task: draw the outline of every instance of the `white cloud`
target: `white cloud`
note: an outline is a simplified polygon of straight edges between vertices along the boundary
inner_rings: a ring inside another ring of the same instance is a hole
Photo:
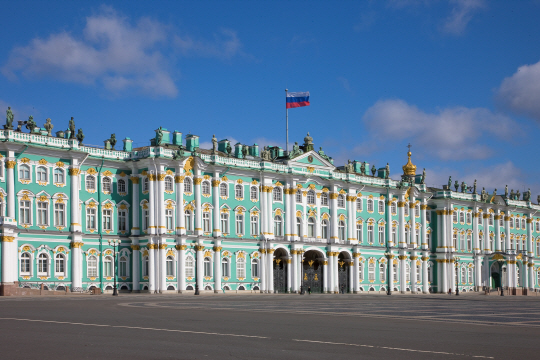
[[[517,113],[528,116],[540,121],[540,62],[530,65],[524,65],[519,67],[516,72],[510,77],[505,78],[497,92],[497,99],[499,103]]]
[[[363,117],[365,125],[377,139],[390,139],[395,142],[406,139],[415,145],[418,145],[441,159],[480,159],[488,157],[491,153],[491,149],[485,144],[479,143],[482,135],[494,135],[500,138],[516,131],[511,125],[510,119],[504,115],[496,114],[484,108],[472,108],[458,107],[443,109],[435,113],[427,113],[401,100],[381,100],[367,110]]]
[[[441,28],[442,31],[448,34],[457,35],[463,34],[469,22],[472,20],[474,13],[486,6],[485,0],[451,0],[453,7],[450,15],[446,19]]]
[[[183,55],[210,56],[229,58],[240,52],[241,44],[235,32],[231,30],[222,30],[221,35],[212,41],[193,41],[186,35],[183,42],[178,43],[179,35],[175,34],[172,27],[148,18],[141,18],[134,24],[108,7],[103,7],[101,13],[87,18],[83,33],[79,36],[66,32],[52,34],[45,38],[34,38],[28,45],[14,48],[7,62],[1,69],[2,73],[11,80],[15,80],[21,76],[31,79],[38,77],[46,77],[74,83],[87,84],[96,84],[113,93],[123,93],[132,90],[153,96],[175,97],[178,93],[171,55],[174,51],[180,49]]]

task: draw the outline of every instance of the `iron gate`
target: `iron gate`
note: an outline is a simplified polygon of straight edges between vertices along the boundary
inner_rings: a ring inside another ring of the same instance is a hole
[[[313,262],[306,268],[304,268],[303,281],[303,286],[306,293],[310,287],[311,291],[315,293],[322,293],[323,289],[322,282],[322,266],[319,266],[317,270],[313,266]]]
[[[274,264],[273,274],[274,278],[274,292],[281,293],[287,293],[287,263],[280,260],[277,260]]]
[[[342,291],[346,293],[348,293],[350,284],[349,283],[349,277],[348,275],[349,265],[342,261],[341,261],[337,264],[339,264],[338,271],[338,286],[339,286],[338,290],[341,294]]]

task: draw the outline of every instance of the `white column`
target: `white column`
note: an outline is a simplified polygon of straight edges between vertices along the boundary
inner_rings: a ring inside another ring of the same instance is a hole
[[[328,271],[329,263],[329,258],[323,260],[323,288],[324,286],[323,291],[324,293],[328,293],[329,291],[329,282],[330,284],[329,277],[329,269]]]
[[[322,238],[321,227],[321,196],[322,192],[319,193],[316,193],[316,213],[315,217],[316,221],[315,228],[315,236],[318,240]],[[325,241],[326,243],[326,238]]]
[[[297,255],[298,271],[296,274],[298,286],[298,289],[300,289],[300,285],[304,284],[303,283],[303,252],[305,251],[301,250],[297,250]]]
[[[263,246],[265,245],[261,244],[260,247],[259,251],[261,255],[261,285],[260,290],[261,288],[261,293],[265,293],[267,291],[266,282],[267,284],[266,277],[266,268],[267,270],[266,261],[266,250]]]
[[[411,293],[415,294],[417,293],[416,289],[417,283],[417,273],[416,264],[418,257],[419,256],[412,255],[415,253],[413,252],[410,257],[411,262],[410,265],[410,279]]]
[[[399,268],[400,282],[400,292],[403,294],[407,293],[406,292],[406,262],[407,256],[405,255],[399,255],[400,264]]]
[[[273,263],[274,257],[273,259],[273,254],[275,250],[271,248],[267,248],[267,262],[268,268],[267,275],[268,281],[267,286],[269,294],[274,292],[274,286],[273,281],[274,283],[273,274]],[[267,245],[271,246],[271,243]]]
[[[338,260],[338,252],[333,252],[333,265],[332,272],[334,280],[334,293],[339,293],[340,289],[339,288],[338,267],[339,267]]]
[[[451,261],[448,263],[449,271],[451,274],[449,281],[450,281],[450,285],[449,288],[451,288],[453,293],[456,289],[456,268],[455,264]]]
[[[205,290],[204,289],[204,282],[203,284],[204,276],[204,256],[203,252],[204,248],[204,245],[200,244],[194,247],[196,251],[196,284],[198,285],[199,291]]]
[[[202,224],[202,214],[201,191],[201,184],[203,179],[200,175],[200,172],[197,168],[196,172],[197,176],[193,178],[194,184],[194,190],[196,207],[195,216],[195,229],[194,234],[199,235],[203,235]]]
[[[155,250],[157,246],[156,244],[148,243],[147,248],[148,246],[148,259],[149,263],[148,270],[148,289],[150,293],[154,293],[156,289],[155,274]]]
[[[334,281],[334,277],[333,273],[334,271],[334,267],[333,265],[334,261],[333,252],[329,251],[327,252],[328,260],[328,289],[329,293],[334,293],[335,286]]]
[[[479,235],[478,220],[479,212],[478,214],[476,207],[473,211],[472,215],[473,219],[473,254],[479,254],[482,250],[481,248],[480,250],[479,239]],[[480,284],[475,284],[476,287]]]
[[[7,197],[8,208],[7,209],[7,217],[15,219],[15,205],[16,197],[15,192],[14,169],[16,162],[12,157],[14,155],[12,151],[8,151],[10,158],[6,163],[7,187],[8,192]]]
[[[409,206],[409,216],[410,230],[409,232],[410,236],[408,240],[408,244],[409,243],[415,248],[419,245],[417,244],[416,243],[416,230],[415,223],[416,219],[415,208],[415,199],[412,195],[411,191]],[[411,268],[411,274],[412,272],[412,266]]]
[[[529,261],[530,261],[527,265],[527,270],[529,274],[528,279],[529,280],[528,285],[530,289],[534,289],[535,278],[534,267],[534,260],[530,258]]]
[[[424,251],[425,250],[429,249],[429,245],[427,239],[427,213],[426,215],[428,205],[426,204],[422,204],[420,205],[421,215],[421,247]]]
[[[359,275],[359,258],[361,254],[356,252],[354,253],[353,254],[353,270],[354,274],[353,279],[353,290],[355,294],[359,293],[360,289],[359,282],[360,282]]]
[[[349,293],[354,293],[354,278],[355,280],[354,272],[355,268],[354,266],[355,262],[353,261],[347,260],[349,264],[349,289],[346,291]]]
[[[428,294],[429,292],[429,284],[428,277],[429,279],[428,270],[428,264],[429,258],[425,252],[423,257],[422,255],[421,261],[422,259],[422,290],[424,294]]]
[[[481,289],[482,285],[482,257],[480,254],[476,254],[474,258],[474,284],[478,292]]]
[[[70,204],[71,232],[80,232],[82,228],[81,227],[80,215],[79,206],[79,191],[80,183],[79,176],[80,170],[77,168],[70,168],[69,171],[71,183],[70,190]]]
[[[447,268],[446,259],[437,259],[439,278],[439,292],[442,293],[446,293],[448,290],[448,283]]]
[[[213,202],[213,208],[214,206],[213,215],[213,237],[221,237],[220,218],[220,203],[219,184],[220,186],[219,172],[215,171],[214,174],[214,179],[212,180]],[[249,224],[249,215],[245,222]],[[221,281],[221,275],[220,277],[220,283]],[[221,285],[219,289],[221,289]]]
[[[353,190],[349,188],[349,193],[346,197],[347,211],[347,219],[348,233],[347,240],[352,241],[356,240],[356,232],[354,228],[356,221],[356,212],[354,208],[356,197]],[[351,284],[351,292],[352,290],[352,282]]]
[[[297,277],[298,269],[298,264],[297,251],[294,249],[290,251],[292,260],[292,278],[291,276],[292,284],[292,290],[293,292],[297,292],[299,288],[298,283],[298,275]]]
[[[156,190],[156,180],[157,178],[155,174],[148,173],[149,195],[148,205],[149,207],[149,213],[148,234],[157,234],[157,225],[155,221],[156,217],[155,212],[156,212],[155,205],[156,201],[155,196]]]
[[[406,248],[407,246],[407,241],[408,241],[405,236],[405,223],[404,206],[408,206],[407,202],[403,201],[403,194],[400,194],[400,199],[402,199],[398,202],[398,206],[399,226],[398,225],[399,233],[399,248]]]
[[[18,262],[17,239],[15,236],[8,236],[4,234],[0,237],[2,244],[2,285],[14,285],[14,281],[18,281]]]
[[[505,214],[504,218],[505,230],[505,239],[506,245],[505,247],[507,251],[512,248],[510,232],[510,218],[509,214]]]
[[[534,257],[534,252],[532,235],[533,223],[532,224],[533,219],[529,216],[526,221],[527,225],[527,255],[530,257]]]
[[[267,238],[267,233],[269,232],[267,226],[268,221],[267,220],[266,198],[265,195],[268,187],[262,184],[262,180],[261,178],[260,193],[259,191],[260,211],[261,209],[260,216],[260,224],[261,228],[262,238]],[[263,279],[262,275],[261,277],[261,281]],[[262,255],[262,250],[261,252],[261,257]],[[261,263],[262,261],[262,256],[261,258]],[[262,292],[262,288],[261,286],[261,290]],[[260,267],[263,268],[263,266]]]
[[[166,267],[166,258],[167,244],[163,243],[159,245],[159,255],[160,261],[159,265],[160,271],[160,292],[164,293],[167,289]]]
[[[176,247],[178,256],[177,267],[178,265],[177,276],[177,284],[178,292],[181,293],[185,291],[186,287],[185,261],[185,252],[187,248],[187,246],[183,244],[177,244]]]
[[[221,276],[222,278],[221,269],[221,252],[222,248],[220,242],[221,241],[215,241],[215,245],[213,249],[214,251],[214,293],[218,293],[220,292],[222,288],[221,283]]]
[[[388,194],[388,198],[386,201],[386,216],[385,214],[386,222],[386,226],[385,235],[388,246],[395,246],[397,245],[392,243],[392,218],[391,207],[393,196],[392,194]]]
[[[131,275],[132,281],[132,292],[139,292],[140,290],[140,245],[136,244],[138,245],[131,245],[132,253],[132,271]]]
[[[83,243],[78,241],[73,241],[71,244],[71,270],[72,292],[77,288],[81,289],[82,285],[81,260],[82,262],[81,249]]]
[[[156,210],[158,214],[157,223],[158,229],[157,234],[166,234],[165,206],[164,195],[164,181],[166,174],[161,172],[157,177],[157,208]]]
[[[501,251],[501,247],[500,220],[501,216],[500,214],[496,214],[494,215],[495,239],[495,251]]]
[[[292,259],[293,258],[289,257],[288,258],[284,260],[287,264],[287,293],[293,292],[292,279]],[[290,291],[288,290],[291,289]]]
[[[329,196],[330,198],[331,223],[331,243],[336,243],[339,238],[338,231],[338,226],[337,203],[337,199],[339,195],[337,191],[337,186],[333,186],[333,192],[331,192]],[[331,291],[335,291],[335,288],[332,288]],[[333,267],[332,270],[333,272]]]
[[[182,174],[175,176],[176,198],[176,235],[182,235],[186,234],[186,228],[184,212],[183,194],[184,190],[184,184],[183,182],[185,177],[183,174],[182,176],[183,168],[179,166],[176,170],[177,174]],[[181,288],[182,291],[185,290],[185,286]]]
[[[294,241],[294,238],[292,230],[293,226],[296,229],[293,222],[290,220],[294,218],[295,209],[293,209],[291,202],[291,194],[294,189],[285,187],[283,192],[284,200],[285,212],[285,216],[283,216],[285,224],[285,240]],[[286,186],[290,184],[287,182]]]
[[[390,255],[388,258],[388,265],[389,277],[388,282],[390,285],[390,291],[393,291],[395,286],[394,279],[394,255]]]
[[[135,172],[131,178],[132,184],[132,204],[131,208],[132,222],[131,235],[135,236],[140,234],[139,212],[140,208],[139,199],[139,183],[140,179]],[[139,288],[136,289],[139,290]]]

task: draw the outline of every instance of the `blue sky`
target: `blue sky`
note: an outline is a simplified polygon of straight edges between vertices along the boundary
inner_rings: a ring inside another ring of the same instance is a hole
[[[522,191],[530,186],[534,197],[540,192],[540,170],[537,165],[540,112],[540,1],[493,1],[471,0],[435,1],[389,1],[168,1],[118,1],[110,3],[79,1],[4,1],[0,43],[0,108],[3,113],[8,105],[13,108],[17,120],[33,115],[39,126],[50,116],[56,130],[67,128],[71,115],[86,134],[85,143],[101,145],[114,132],[119,140],[129,136],[138,145],[147,145],[157,127],[200,135],[202,145],[209,144],[212,134],[248,144],[285,146],[285,89],[311,92],[311,106],[289,110],[290,142],[301,142],[309,130],[317,147],[321,146],[340,165],[352,158],[382,167],[390,162],[391,176],[397,179],[406,160],[406,144],[412,143],[413,161],[419,169],[426,168],[428,185],[441,186],[449,177],[471,184],[476,177],[480,188],[503,190],[505,185]]]

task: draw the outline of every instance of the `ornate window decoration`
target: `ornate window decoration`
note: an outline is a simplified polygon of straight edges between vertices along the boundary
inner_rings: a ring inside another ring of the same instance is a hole
[[[43,252],[38,255],[38,267],[37,276],[42,280],[46,278],[50,277],[50,260],[49,255]]]
[[[385,223],[381,220],[378,225],[378,240],[380,245],[384,245],[385,243]]]
[[[381,261],[379,265],[379,279],[381,283],[384,283],[386,280],[386,265],[385,263]]]
[[[359,261],[358,274],[359,278],[359,282],[363,282],[364,280],[364,273],[363,269],[364,265],[361,261]]]
[[[463,225],[465,222],[465,216],[464,211],[460,211],[459,214],[459,223]]]
[[[368,281],[372,283],[375,281],[375,268],[376,264],[375,263],[375,259],[371,258],[368,261]]]
[[[24,184],[28,184],[32,181],[31,174],[31,169],[30,165],[22,164],[20,165],[19,166],[19,170],[18,174],[19,174],[18,178],[19,182],[23,183]]]
[[[212,262],[210,257],[205,257],[203,261],[204,267],[203,266],[205,280],[213,277],[212,268]]]
[[[49,225],[49,200],[48,196],[44,195],[40,195],[36,198],[37,204],[37,225],[42,229],[46,229]]]
[[[395,201],[392,201],[391,204],[391,214],[393,215],[397,215],[397,205]]]
[[[174,192],[174,188],[173,183],[174,185],[173,177],[171,176],[166,176],[164,179],[164,190],[167,194],[171,194]]]
[[[112,186],[112,181],[110,177],[103,177],[102,180],[102,190],[104,194],[111,194]]]
[[[92,233],[96,231],[97,229],[97,203],[92,199],[86,203],[86,230]]]
[[[185,209],[184,213],[185,219],[185,221],[186,231],[189,232],[193,231],[193,223],[194,217],[191,209]]]
[[[235,199],[239,201],[242,201],[244,197],[243,192],[243,186],[240,184],[236,184],[235,187]]]
[[[329,238],[329,224],[327,219],[323,219],[321,222],[321,235],[322,239],[324,239],[328,240]]]
[[[363,210],[363,204],[361,196],[360,198],[359,196],[356,200],[356,211],[358,212],[362,212]]]
[[[225,199],[224,200],[228,198],[228,184],[225,182],[221,182],[219,186],[220,194],[221,199]]]
[[[308,218],[307,227],[307,237],[310,238],[315,238],[315,222],[316,224],[315,218],[311,217]]]
[[[211,189],[210,182],[207,180],[206,180],[202,182],[201,187],[201,192],[204,197],[210,197],[211,195]]]
[[[44,166],[37,166],[36,169],[36,180],[39,185],[43,186],[48,184],[48,168]]]
[[[193,256],[189,255],[188,255],[185,260],[185,275],[188,280],[192,280],[193,279],[195,275],[194,268],[194,260]]]
[[[326,192],[322,192],[321,195],[321,206],[328,206],[328,193]]]
[[[344,241],[346,238],[346,232],[345,221],[341,220],[338,223],[338,234],[339,240]]]
[[[256,238],[257,237],[260,235],[259,232],[258,211],[252,211],[250,214],[250,234],[251,236]]]
[[[372,245],[374,242],[374,220],[372,219],[370,219],[366,222],[368,223],[367,229],[367,233],[368,237],[367,240],[368,244]]]
[[[66,274],[66,260],[65,255],[61,253],[57,253],[55,256],[55,277],[59,278],[63,278]]]
[[[183,183],[184,185],[184,194],[189,195],[190,195],[193,193],[192,184],[192,180],[190,177],[186,176],[184,179]]]
[[[273,188],[273,201],[277,201],[279,202],[283,201],[282,192],[281,188],[277,186]]]
[[[225,205],[221,208],[220,215],[220,229],[222,233],[222,235],[227,235],[230,233],[229,226],[229,212],[230,212],[229,208]]]
[[[253,203],[254,202],[258,201],[258,190],[257,186],[251,186],[250,189],[250,199]]]
[[[370,197],[367,201],[367,209],[368,213],[373,213],[374,211],[374,200],[371,198]]]
[[[62,187],[65,186],[65,171],[63,168],[59,167],[55,168],[54,167],[53,176],[53,181],[54,185],[58,187]]]
[[[339,194],[337,198],[337,204],[338,208],[345,208],[345,196],[343,194]]]
[[[453,211],[452,215],[453,223],[456,224],[458,223],[458,215],[459,209],[458,211],[457,209]]]
[[[472,222],[472,214],[471,212],[467,212],[466,217],[466,221],[468,225],[469,223],[469,226]]]
[[[118,270],[119,276],[120,277],[122,278],[127,277],[128,261],[126,256],[121,256],[119,262],[119,266]]]
[[[175,276],[175,268],[174,264],[175,262],[173,256],[167,256],[166,261],[166,277],[169,278],[174,278]]]
[[[118,194],[123,196],[127,193],[126,188],[126,181],[123,179],[119,179],[117,182],[117,192],[120,193]]]
[[[363,242],[363,221],[362,219],[358,219],[356,223],[356,237],[360,244],[361,243]]]
[[[148,176],[146,176],[143,178],[142,185],[142,193],[144,194],[148,194],[149,190],[149,180]]]
[[[260,276],[259,271],[259,259],[257,258],[252,258],[251,263],[251,276],[253,279],[257,281]]]
[[[243,252],[239,252],[237,253],[236,262],[236,277],[241,281],[245,280],[246,276],[246,260],[245,253]]]
[[[378,210],[379,214],[384,214],[385,210],[384,203],[385,205],[385,203],[382,199],[378,201]]]
[[[407,203],[405,203],[403,208],[404,214],[404,216],[409,216],[409,205],[408,207]]]
[[[24,277],[24,276],[28,276],[28,277],[32,276],[32,270],[33,270],[31,265],[32,263],[32,258],[31,253],[27,252],[31,250],[29,246],[23,246],[23,251],[20,256],[20,275]]]
[[[303,233],[302,219],[301,216],[302,216],[300,211],[297,211],[296,224],[296,232],[297,236],[302,237]]]
[[[316,195],[314,191],[315,190],[310,189],[307,193],[307,204],[311,205],[315,205],[316,203],[315,198],[316,200]]]
[[[277,236],[283,236],[282,225],[282,219],[280,215],[275,215],[274,220],[274,235]]]
[[[128,204],[124,202],[118,204],[118,232],[122,234],[124,234],[128,231],[129,227],[128,208]]]
[[[33,198],[35,196],[29,191],[25,190],[18,193],[19,205],[19,214],[18,223],[25,228],[27,228],[33,224],[33,215],[32,217],[33,211],[31,197]]]
[[[86,191],[90,193],[95,193],[96,191],[96,179],[94,175],[86,175],[85,182],[86,187]]]
[[[205,235],[209,235],[212,231],[211,226],[211,216],[210,210],[206,211],[203,211],[202,216],[202,220],[203,232]]]
[[[223,279],[224,277],[227,281],[230,276],[230,262],[228,258],[227,257],[223,257],[221,263],[222,275]]]
[[[236,235],[240,237],[244,235],[244,211],[242,208],[238,208],[235,213],[235,223]]]
[[[103,205],[102,214],[102,228],[108,235],[113,229],[113,212],[114,206],[111,202],[107,202]]]

